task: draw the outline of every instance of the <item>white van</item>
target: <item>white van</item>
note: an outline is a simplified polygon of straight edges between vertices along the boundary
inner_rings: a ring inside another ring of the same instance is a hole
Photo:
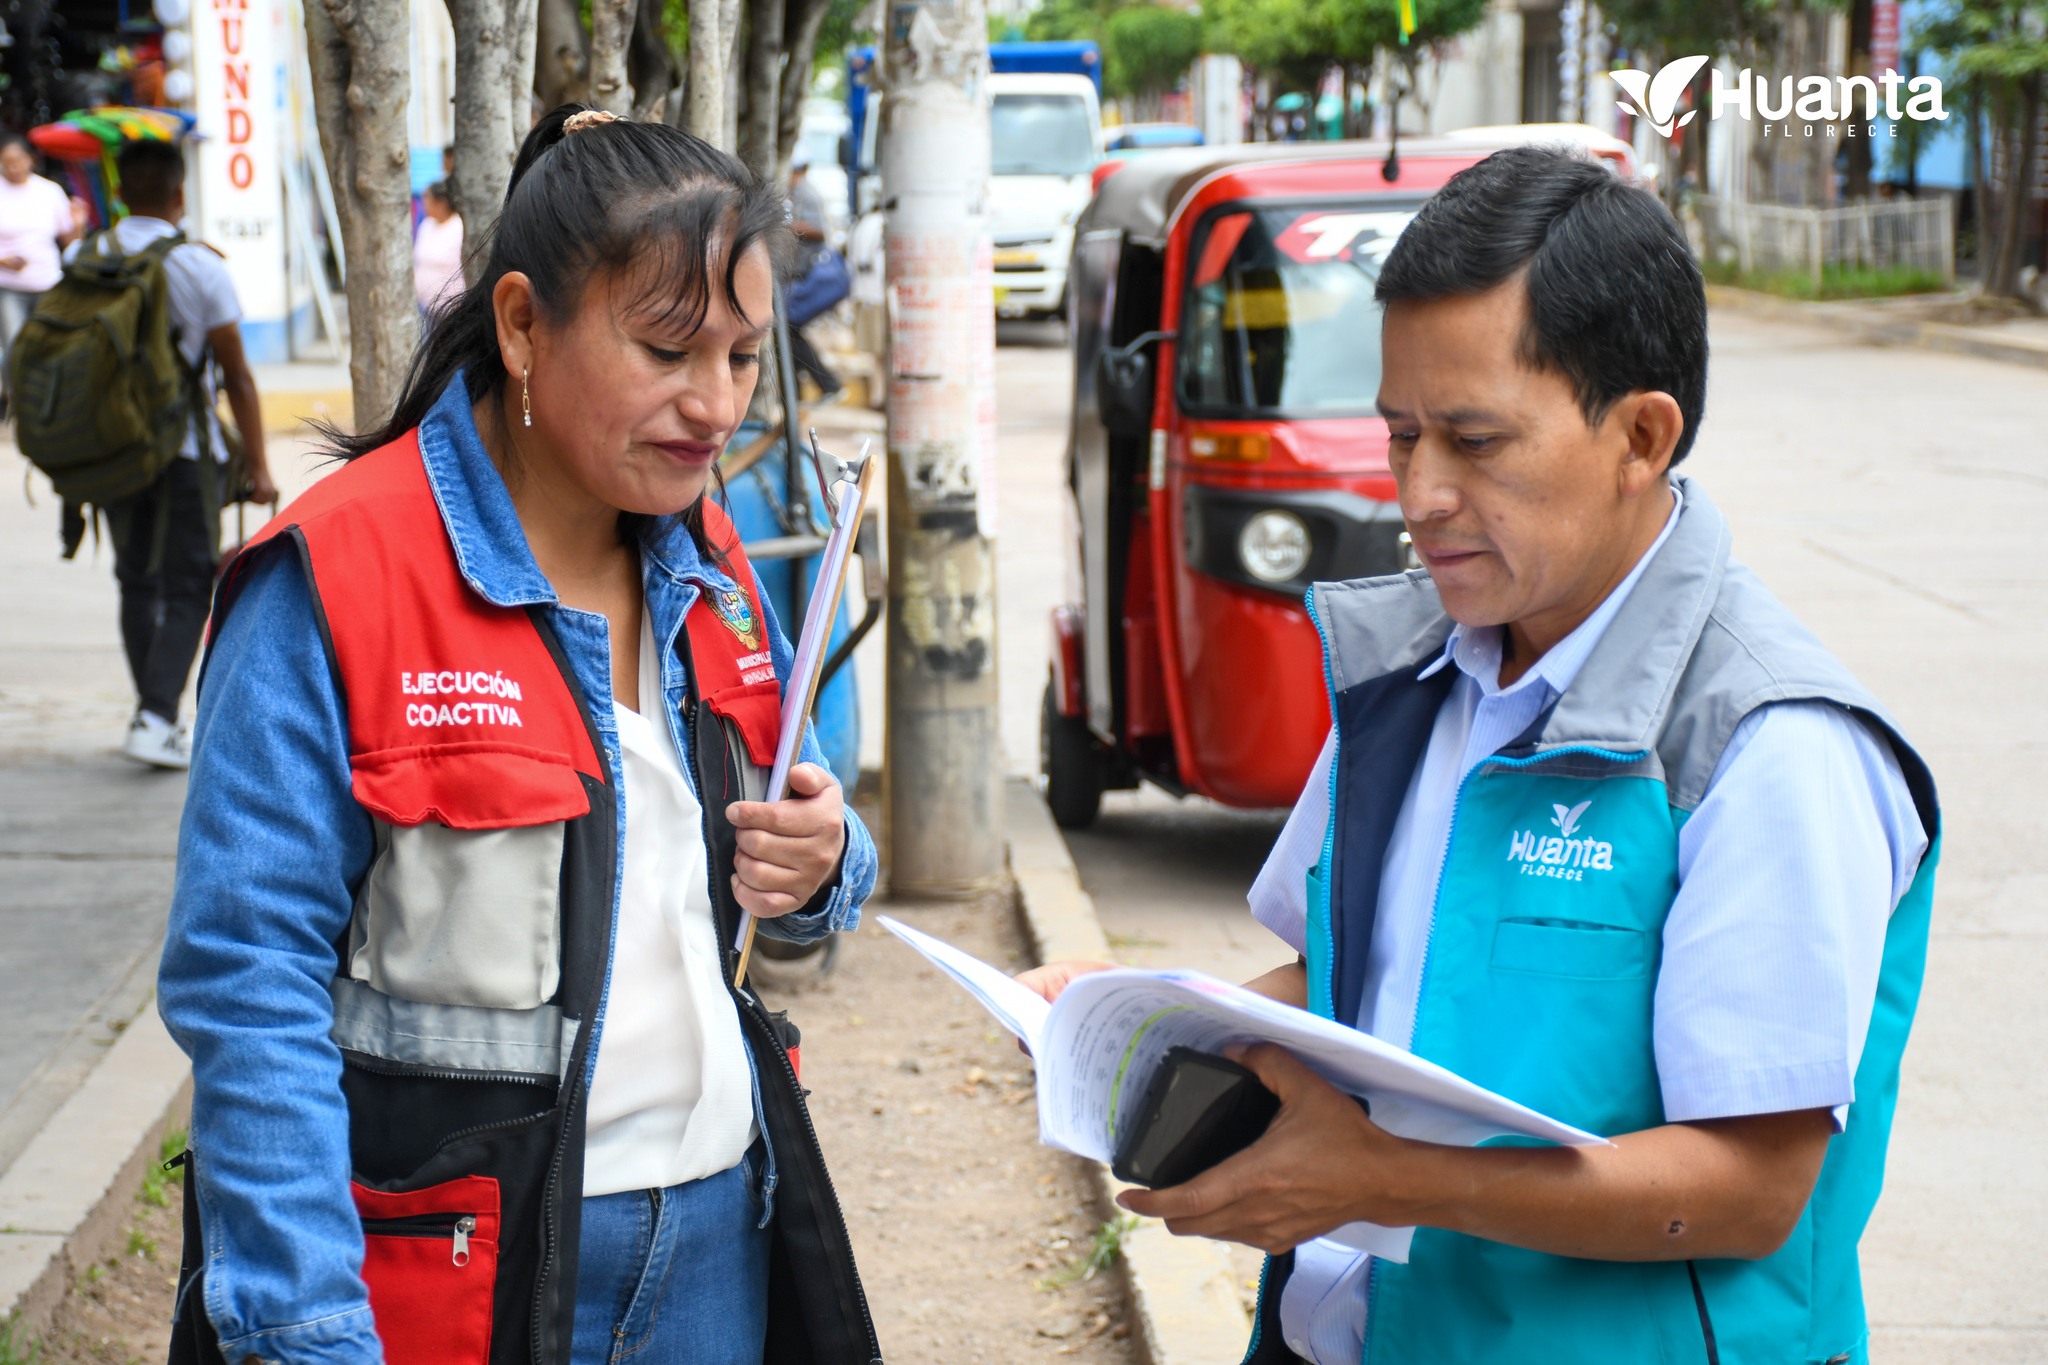
[[[1091,79],[1067,74],[996,73],[991,75],[991,226],[994,250],[995,306],[1000,317],[1062,314],[1074,222],[1091,197],[1091,177],[1101,146],[1099,98]],[[883,96],[870,96],[860,152],[859,196],[862,220],[880,215],[877,146]],[[859,253],[861,230],[856,226],[852,256],[859,296],[863,269],[873,272],[873,290],[880,296],[880,252]]]
[[[1063,313],[1074,222],[1090,199],[1092,171],[1100,154],[1100,109],[1094,82],[1077,74],[991,74],[991,199],[997,315],[1015,317]]]

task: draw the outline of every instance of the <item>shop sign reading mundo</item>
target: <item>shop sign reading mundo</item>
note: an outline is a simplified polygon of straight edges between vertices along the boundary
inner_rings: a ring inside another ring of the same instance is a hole
[[[284,29],[286,0],[195,0],[190,9],[198,198],[191,207],[198,238],[222,254],[243,311],[244,345],[252,361],[273,362],[288,359],[285,330],[287,300],[281,133],[285,84],[281,67],[289,50]]]
[[[1711,90],[1707,105],[1712,120],[1729,113],[1766,122],[1766,136],[1776,127],[1788,136],[1796,123],[1810,136],[1816,123],[1829,129],[1843,121],[1867,124],[1946,120],[1940,80],[1929,76],[1904,77],[1888,68],[1878,76],[1784,76],[1775,82],[1744,67],[1732,79],[1720,68],[1711,71]],[[1693,55],[1668,63],[1653,73],[1627,68],[1608,73],[1627,96],[1617,107],[1648,122],[1662,137],[1672,138],[1699,114],[1699,108],[1681,109],[1681,99],[1711,58],[1706,55]]]

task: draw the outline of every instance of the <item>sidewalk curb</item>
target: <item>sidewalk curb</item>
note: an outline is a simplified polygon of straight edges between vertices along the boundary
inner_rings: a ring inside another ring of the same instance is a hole
[[[1124,1239],[1123,1263],[1145,1353],[1152,1365],[1239,1365],[1250,1333],[1250,1322],[1236,1290],[1227,1253],[1213,1242],[1172,1236],[1161,1222],[1147,1219]],[[1004,784],[1004,823],[1020,916],[1039,962],[1071,958],[1108,959],[1110,946],[1055,823],[1032,783],[1013,778]],[[1107,1217],[1119,1213],[1113,1197],[1122,1186],[1106,1169],[1096,1166],[1098,1202]]]
[[[353,395],[350,390],[333,388],[281,388],[260,392],[267,434],[284,436],[304,434],[315,430],[315,422],[332,424],[345,431],[353,428]]]
[[[2048,368],[2048,345],[1996,336],[1986,328],[1906,318],[1890,319],[1864,311],[1847,302],[1806,302],[1783,299],[1758,291],[1720,285],[1706,285],[1706,297],[1710,307],[1746,315],[1827,328],[1875,345],[1910,346],[2008,363]]]
[[[80,1085],[0,1176],[0,1324],[11,1323],[18,1342],[31,1342],[48,1329],[53,1313],[73,1279],[87,1267],[115,1252],[129,1223],[129,1208],[147,1170],[158,1158],[163,1132],[183,1119],[189,1107],[190,1085],[187,1061],[164,1029],[151,1002],[142,1009]]]

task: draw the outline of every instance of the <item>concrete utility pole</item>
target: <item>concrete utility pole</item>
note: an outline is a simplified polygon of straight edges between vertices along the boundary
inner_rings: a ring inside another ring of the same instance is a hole
[[[988,208],[990,153],[986,0],[928,0],[889,7],[880,145],[890,323],[888,546],[890,570],[886,672],[885,825],[893,894],[914,897],[971,897],[999,885],[1004,868],[996,659],[994,335],[992,253]]]

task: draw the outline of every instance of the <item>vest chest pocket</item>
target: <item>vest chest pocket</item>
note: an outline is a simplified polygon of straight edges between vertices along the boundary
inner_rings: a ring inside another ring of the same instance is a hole
[[[1490,962],[1493,971],[1591,980],[1644,978],[1652,972],[1655,956],[1654,945],[1649,935],[1639,930],[1590,922],[1555,919],[1518,918],[1501,921],[1495,931]]]
[[[386,994],[424,1003],[523,1010],[536,1008],[556,995],[560,969],[560,880],[564,835],[563,822],[500,830],[460,830],[433,823],[399,828],[378,822],[378,853],[359,893],[351,933],[348,975]]]
[[[404,792],[406,803],[364,801],[376,817],[377,853],[356,898],[345,974],[389,996],[429,1004],[531,1011],[558,993],[562,953],[561,886],[566,820],[548,816],[576,813],[567,796],[589,807],[574,770],[562,764],[526,764],[520,778],[539,789],[519,810],[507,811],[504,785],[492,780],[507,759],[500,753],[481,766],[462,762],[467,755],[422,755],[417,761],[379,764],[376,795]],[[358,796],[366,785],[358,768]]]

